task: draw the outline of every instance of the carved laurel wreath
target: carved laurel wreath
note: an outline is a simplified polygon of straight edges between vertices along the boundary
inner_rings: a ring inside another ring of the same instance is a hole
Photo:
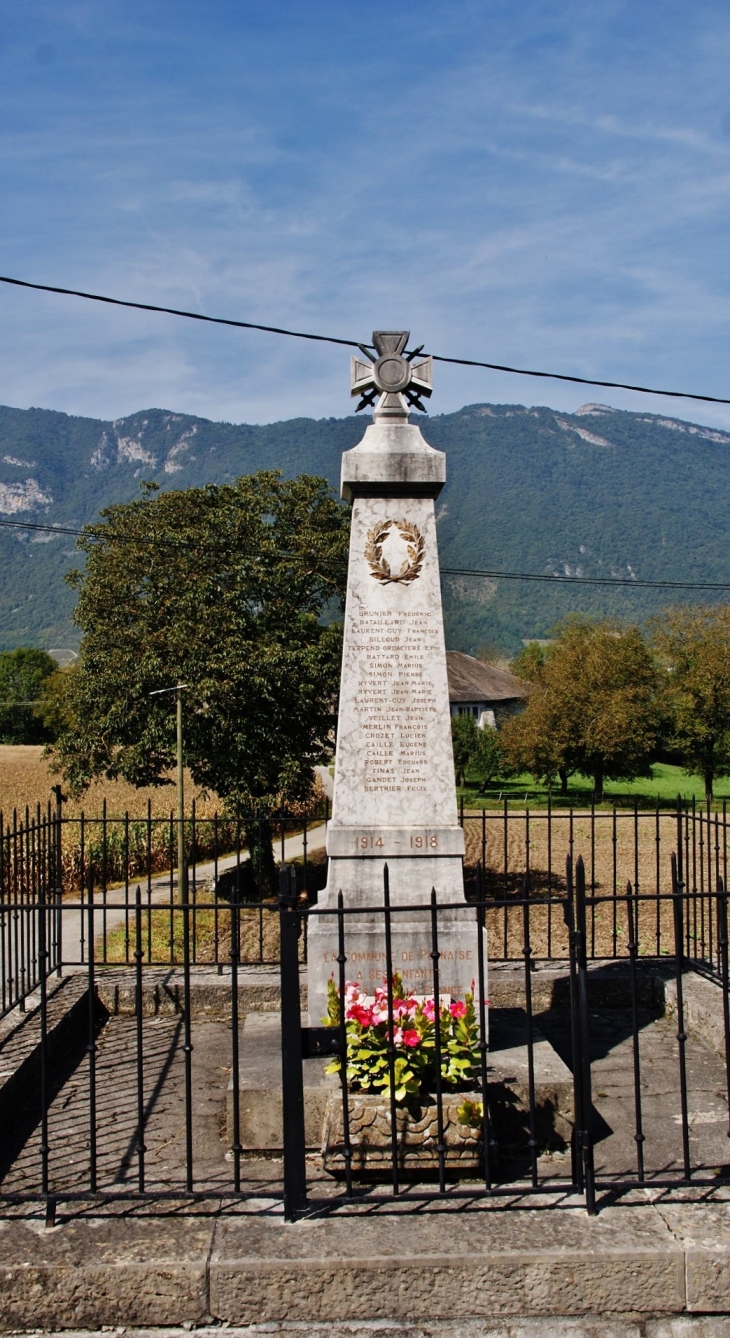
[[[399,520],[389,519],[380,522],[367,532],[367,541],[364,554],[374,578],[383,584],[413,582],[420,574],[425,554],[425,539],[416,525],[403,518]],[[403,562],[398,573],[393,573],[389,564],[382,554],[382,547],[391,529],[395,525],[407,546],[408,559]]]

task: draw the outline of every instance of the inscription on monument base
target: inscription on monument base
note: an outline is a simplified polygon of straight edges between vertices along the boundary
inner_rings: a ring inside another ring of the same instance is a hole
[[[371,858],[390,859],[404,857],[428,856],[433,857],[462,856],[464,852],[464,838],[462,828],[455,827],[424,828],[378,827],[332,827],[328,833],[327,848],[328,855],[333,858]]]
[[[439,991],[458,998],[475,989],[479,974],[477,930],[472,911],[467,923],[461,915],[458,920],[443,914],[439,916]],[[391,956],[393,972],[398,974],[407,988],[419,993],[433,993],[434,971],[430,925],[423,920],[415,923],[409,919],[408,923],[394,926],[391,938]],[[345,933],[345,977],[348,982],[357,981],[368,994],[384,984],[387,974],[385,941],[381,921],[377,931],[359,923]],[[310,942],[310,970],[316,978],[339,980],[338,946],[335,928],[319,924],[317,936]],[[486,946],[482,966],[486,976]]]

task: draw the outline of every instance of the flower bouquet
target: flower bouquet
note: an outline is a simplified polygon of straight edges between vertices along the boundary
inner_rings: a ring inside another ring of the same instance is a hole
[[[368,997],[356,982],[347,982],[344,995],[348,1121],[353,1170],[387,1169],[393,1150],[392,1100],[394,1096],[397,1156],[401,1168],[435,1166],[438,1158],[438,1079],[440,1070],[443,1140],[446,1162],[478,1167],[481,1156],[481,1123],[464,1117],[478,1099],[481,1059],[473,989],[463,1000],[418,996],[406,990],[398,972],[391,984],[392,1063],[387,981]],[[325,1124],[323,1156],[325,1168],[337,1172],[344,1166],[344,1117],[342,1096],[333,1094],[329,1099]],[[341,1026],[341,999],[333,978],[328,985],[328,1009],[324,1025]],[[328,1073],[341,1073],[340,1056],[327,1067]]]

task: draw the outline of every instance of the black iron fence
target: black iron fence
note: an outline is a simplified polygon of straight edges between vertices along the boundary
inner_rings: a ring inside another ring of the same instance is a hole
[[[24,1008],[26,1000],[52,972],[61,970],[61,820],[58,811],[49,804],[45,813],[38,807],[32,817],[27,809],[20,822],[16,811],[7,827],[0,812],[0,1002],[0,1018],[15,1007]],[[43,915],[38,911],[41,901],[44,905]]]
[[[7,823],[0,812],[0,1018],[38,988],[42,960],[47,972],[86,964],[89,948],[88,895],[92,887],[95,955],[101,964],[134,964],[133,910],[136,887],[140,888],[143,913],[143,952],[147,964],[172,965],[182,961],[183,920],[178,904],[183,898],[177,863],[177,818],[153,816],[150,803],[143,817],[109,814],[105,803],[99,816],[64,816],[60,803],[34,815],[14,813]],[[315,896],[324,879],[324,836],[329,806],[199,817],[194,801],[184,823],[185,877],[191,908],[191,952],[193,964],[227,964],[230,954],[230,919],[225,910],[235,887],[240,906],[241,960],[262,965],[279,962],[278,926],[264,910],[277,898],[275,862],[264,858],[268,846],[277,861],[296,861],[302,896]],[[38,903],[42,889],[47,903],[55,905],[45,960],[39,956],[37,935],[20,907]]]
[[[338,901],[337,910],[305,910],[282,885],[282,1024],[291,1039],[283,1051],[285,1180],[284,1211],[290,1221],[308,1209],[317,1187],[308,1182],[301,1070],[301,1054],[334,1054],[340,1082],[335,1115],[326,1120],[322,1150],[324,1167],[341,1178],[345,1200],[357,1196],[356,1181],[389,1181],[392,1194],[421,1197],[429,1173],[443,1196],[455,1182],[469,1181],[468,1194],[580,1193],[591,1215],[602,1197],[650,1183],[656,1188],[714,1186],[730,1178],[725,1140],[730,1136],[730,1021],[728,955],[728,897],[720,874],[711,893],[685,888],[682,859],[671,854],[669,893],[659,893],[672,925],[672,955],[653,979],[639,959],[638,931],[643,897],[628,881],[622,896],[590,894],[583,857],[566,863],[564,895],[549,900],[566,928],[568,955],[561,1006],[554,1000],[535,1017],[532,919],[547,909],[548,897],[532,895],[527,875],[518,897],[488,898],[480,865],[471,912],[475,919],[475,978],[467,1004],[470,1035],[455,1049],[468,1052],[468,1082],[443,1061],[454,1049],[449,996],[442,996],[443,963],[439,945],[439,921],[464,907],[438,905],[435,894],[417,910],[430,928],[430,1015],[436,1023],[422,1038],[431,1050],[423,1089],[409,1097],[399,1067],[410,1063],[403,1008],[415,1027],[424,997],[405,999],[395,965],[398,916],[412,920],[416,908],[390,905],[386,865],[382,920],[385,966],[378,1011],[357,990],[358,967],[348,957],[349,925],[363,913]],[[300,1030],[299,999],[295,995],[296,947],[303,920],[321,916],[336,920],[337,970],[332,983],[331,1027]],[[699,910],[714,931],[720,986],[713,1001],[721,1020],[722,1044],[715,1049],[689,1040],[685,1012],[688,929]],[[520,913],[523,967],[520,1009],[500,1009],[489,1005],[485,928],[491,915],[506,910]],[[628,956],[625,979],[590,970],[589,927],[600,906],[618,910],[625,921]],[[566,1061],[570,1090],[540,1070],[545,1029]],[[621,1124],[611,1128],[595,1101],[598,1082],[614,1082],[619,1064],[622,1076],[612,1106]],[[368,1037],[380,1017],[379,1079],[363,1088],[361,1055],[373,1049]],[[500,1065],[505,1011],[522,1014],[507,1027],[507,1063]],[[715,1085],[715,1103],[711,1111],[691,1109],[707,1100],[707,1079]],[[605,985],[615,997],[607,1009]]]
[[[673,857],[665,902],[672,922],[673,952],[664,962],[641,961],[637,933],[643,895],[630,884],[615,900],[629,941],[619,1000],[608,1005],[607,982],[616,996],[616,963],[589,960],[589,926],[597,908],[615,899],[590,892],[582,857],[566,867],[564,892],[550,900],[568,935],[568,959],[554,966],[549,1000],[535,963],[533,925],[548,901],[528,884],[507,900],[521,921],[521,968],[511,973],[511,1001],[492,999],[485,926],[507,899],[488,895],[480,867],[471,904],[440,905],[433,893],[415,908],[390,904],[386,866],[382,906],[368,908],[369,928],[383,942],[380,985],[362,983],[359,909],[304,906],[293,869],[281,867],[279,900],[261,910],[279,928],[280,964],[276,974],[281,1031],[271,1041],[275,1072],[268,1089],[252,1094],[247,1051],[241,1048],[241,914],[237,888],[219,912],[227,924],[228,959],[220,986],[218,1029],[212,1033],[209,1002],[199,1003],[193,948],[195,904],[188,896],[164,909],[181,917],[181,960],[172,994],[169,971],[162,975],[174,1008],[159,1007],[159,974],[146,961],[145,906],[141,887],[122,906],[128,915],[133,967],[115,971],[88,954],[84,967],[51,988],[42,969],[35,1015],[38,1078],[23,1103],[0,1107],[5,1129],[0,1157],[0,1199],[6,1202],[45,1200],[50,1221],[58,1203],[97,1197],[163,1199],[190,1195],[232,1202],[244,1195],[283,1203],[287,1219],[344,1201],[406,1195],[418,1202],[446,1196],[582,1195],[590,1213],[607,1197],[634,1186],[713,1186],[727,1179],[730,1034],[728,1011],[728,910],[723,880],[701,895],[706,922],[712,919],[721,986],[714,986],[723,1044],[713,1051],[686,1026],[687,932],[700,896],[684,886],[684,860]],[[329,924],[335,947],[326,1024],[302,1026],[302,941],[314,921]],[[39,881],[36,898],[6,902],[6,912],[24,921],[40,962],[48,961],[59,903]],[[473,947],[473,982],[460,997],[451,991],[443,946],[456,920]],[[404,917],[426,942],[426,971],[416,993],[404,983],[399,968]],[[60,1056],[52,1051],[59,1004],[70,987],[77,1030]],[[224,1075],[219,1097],[227,1102],[226,1138],[197,1098]],[[264,1150],[256,1135],[279,1091],[281,1143]],[[90,875],[85,899],[70,908],[87,917],[87,942],[95,941],[99,909]],[[308,1128],[306,1064],[318,1066],[317,1129]],[[320,1071],[326,1062],[331,1072],[323,1111]],[[671,1009],[657,1005],[658,986],[673,996]]]
[[[7,1201],[45,1199],[52,1218],[55,1202],[97,1196],[268,1196],[292,1217],[310,1208],[365,1196],[581,1194],[592,1213],[605,1196],[635,1185],[714,1185],[726,1178],[730,1063],[726,815],[679,805],[675,813],[463,815],[474,858],[467,902],[443,906],[427,888],[420,907],[391,905],[385,868],[382,906],[367,909],[383,950],[375,953],[377,981],[362,978],[362,909],[318,904],[308,856],[315,818],[269,813],[281,858],[297,843],[298,864],[281,859],[277,897],[248,902],[242,817],[224,838],[222,821],[191,821],[183,878],[148,868],[135,887],[127,837],[132,820],[100,817],[101,859],[89,857],[89,819],[65,819],[54,809],[3,825],[0,846],[0,938],[3,1014],[29,1003],[19,1062],[36,1076],[21,1100],[0,1087],[0,1197]],[[280,1100],[280,1144],[263,1144],[250,1120],[252,1057],[240,1046],[242,1014],[259,1005],[279,1012],[281,1030],[268,1042],[276,1076],[254,1101]],[[310,999],[310,1026],[302,1026],[305,951],[327,925],[333,945],[325,1025]],[[717,1043],[709,1046],[687,1024],[697,968],[713,993]],[[456,989],[445,946],[455,926],[470,944],[472,981]],[[404,919],[422,942],[417,994],[405,978],[400,950]],[[67,881],[63,851],[70,830],[83,839],[85,885]],[[115,820],[125,836],[123,874],[115,886],[104,858]],[[221,1139],[219,1109],[208,1118],[197,1096],[223,1082],[226,1137]],[[306,1064],[317,1066],[314,1136]],[[1,1038],[3,1070],[12,1062],[13,1027]],[[500,959],[511,981],[509,999],[496,990]],[[201,983],[195,969],[204,962],[218,968]],[[330,1067],[324,1112],[321,1069]],[[219,982],[212,1016],[209,980]],[[58,1021],[74,1016],[70,1032]]]
[[[590,961],[628,959],[631,948],[622,899],[629,880],[637,900],[635,947],[639,959],[674,955],[674,927],[670,902],[669,854],[680,851],[689,901],[684,923],[684,957],[717,975],[722,970],[716,920],[709,907],[718,887],[728,879],[728,821],[726,805],[714,811],[691,802],[672,809],[552,810],[507,809],[459,813],[465,833],[467,896],[477,896],[477,867],[483,870],[483,894],[490,899],[486,925],[491,961],[522,959],[522,896],[525,876],[530,884],[533,956],[539,960],[569,960],[569,934],[560,909],[566,890],[566,866],[582,850],[589,897],[585,948]],[[39,947],[22,914],[8,906],[35,903],[43,884],[49,901],[58,900],[47,942],[46,972],[86,963],[88,951],[87,887],[93,885],[95,953],[100,964],[133,964],[133,904],[135,887],[141,887],[145,963],[173,966],[182,960],[182,918],[174,903],[181,898],[177,866],[177,821],[174,814],[154,817],[150,803],[144,816],[110,814],[65,816],[59,803],[0,822],[0,1017],[39,986]],[[262,858],[268,842],[278,862],[297,863],[300,894],[313,905],[327,875],[323,848],[329,809],[199,816],[194,802],[185,821],[186,876],[191,908],[192,963],[225,965],[230,955],[230,918],[224,910],[235,884],[240,907],[241,962],[263,965],[279,962],[279,929],[266,909],[276,899],[275,868],[270,860],[268,884]]]
[[[685,957],[716,972],[720,970],[715,918],[708,913],[708,903],[721,883],[728,883],[728,817],[726,800],[719,809],[678,799],[675,808],[639,809],[637,802],[632,808],[586,809],[509,809],[506,800],[501,810],[466,811],[461,803],[460,820],[465,832],[467,888],[474,889],[477,864],[485,871],[485,893],[502,904],[498,915],[493,911],[489,925],[490,958],[506,961],[521,956],[521,913],[516,903],[527,875],[532,894],[544,896],[544,911],[535,917],[534,946],[535,956],[549,960],[569,957],[569,937],[557,904],[566,890],[566,867],[582,851],[589,902],[585,947],[590,960],[628,958],[629,952],[628,926],[621,903],[629,880],[639,903],[635,930],[637,954],[644,958],[674,954],[674,926],[669,902],[671,853],[680,849],[691,903],[685,922]]]
[[[173,810],[162,816],[153,813],[151,799],[144,815],[110,814],[105,799],[98,815],[62,816],[61,856],[64,891],[84,892],[90,870],[102,897],[109,889],[124,887],[126,894],[138,881],[143,888],[165,881],[172,892],[177,882],[178,820]],[[314,828],[329,819],[329,800],[320,805],[250,811],[241,809],[225,814],[200,815],[194,799],[183,823],[183,842],[189,875],[195,882],[200,864],[209,873],[216,874],[220,861],[232,856],[247,859],[249,842],[253,832],[255,849],[242,886],[249,897],[264,881],[263,853],[268,840],[284,859],[286,837],[298,832],[303,838],[302,856],[306,882],[308,871],[308,836]]]

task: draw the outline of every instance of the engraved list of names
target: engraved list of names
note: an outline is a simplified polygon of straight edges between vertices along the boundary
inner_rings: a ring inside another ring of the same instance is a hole
[[[438,713],[431,668],[440,648],[439,623],[428,611],[384,610],[361,608],[351,623],[352,648],[358,667],[354,704],[362,742],[363,788],[366,794],[424,795],[428,789],[429,757],[429,727]]]

